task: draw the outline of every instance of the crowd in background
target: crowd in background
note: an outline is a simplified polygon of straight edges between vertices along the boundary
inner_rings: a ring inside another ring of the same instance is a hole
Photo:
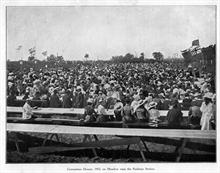
[[[8,106],[15,106],[15,100],[42,100],[42,107],[71,108],[85,108],[86,111],[84,119],[88,121],[93,121],[93,119],[101,119],[103,118],[92,117],[93,109],[97,109],[100,114],[104,114],[105,109],[114,109],[116,118],[130,123],[136,119],[139,121],[156,121],[159,114],[157,110],[169,110],[167,118],[175,128],[181,120],[181,110],[189,110],[190,120],[192,124],[200,124],[204,130],[212,128],[206,123],[215,120],[215,75],[197,69],[190,66],[187,68],[181,67],[171,63],[159,62],[154,63],[124,63],[118,64],[106,63],[76,64],[73,68],[66,70],[61,70],[41,69],[38,71],[31,69],[27,71],[18,73],[8,72],[7,75],[8,82],[7,97],[7,102]],[[206,116],[202,115],[209,114]]]

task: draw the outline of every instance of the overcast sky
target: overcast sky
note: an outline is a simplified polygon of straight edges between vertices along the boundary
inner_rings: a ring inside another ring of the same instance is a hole
[[[192,40],[199,38],[201,46],[204,47],[216,43],[216,10],[215,6],[132,6],[124,6],[118,7],[114,6],[104,7],[74,7],[7,7],[7,58],[11,60],[18,60],[22,58],[27,61],[28,53],[28,49],[35,46],[37,51],[36,58],[43,60],[42,52],[47,50],[48,54],[55,54],[63,55],[66,60],[81,60],[87,52],[92,59],[109,59],[113,56],[118,55],[124,55],[129,52],[135,55],[144,52],[146,57],[152,57],[152,52],[159,51],[163,53],[165,57],[170,56],[176,53],[180,54],[180,50],[191,47]],[[20,45],[22,45],[21,51],[15,49]]]

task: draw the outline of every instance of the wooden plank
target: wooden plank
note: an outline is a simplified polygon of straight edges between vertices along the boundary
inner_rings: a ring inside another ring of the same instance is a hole
[[[28,132],[48,133],[69,134],[86,134],[107,135],[111,135],[132,136],[141,136],[164,137],[191,138],[212,139],[216,139],[216,132],[215,130],[205,131],[199,130],[195,130],[167,129],[149,129],[127,128],[117,128],[97,127],[71,126],[57,125],[53,125],[33,124],[29,124],[11,123],[7,123],[7,131]]]
[[[20,117],[7,117],[7,122],[9,123],[13,122],[20,123],[36,123],[40,124],[38,123],[45,124],[56,124],[65,125],[63,124],[72,125],[82,125],[82,122],[79,120],[67,119],[51,118],[39,118],[27,119],[27,120]]]
[[[134,138],[118,139],[107,140],[99,141],[90,142],[78,143],[74,143],[72,147],[53,146],[34,147],[30,148],[29,147],[29,152],[33,154],[40,153],[49,153],[65,151],[75,150],[84,149],[90,149],[102,147],[104,148],[105,147],[118,146],[125,145],[136,144],[140,142],[140,138],[136,137],[132,137]]]
[[[76,114],[84,114],[84,109],[82,108],[40,108],[36,109],[33,109],[33,112],[39,114],[73,114],[71,115]],[[7,112],[10,113],[22,113],[22,107],[13,107],[7,106]],[[168,112],[168,110],[160,110],[159,113],[160,111],[160,116],[166,116]],[[115,110],[110,109],[106,110],[107,115],[114,115],[114,111]],[[188,115],[188,111],[182,111],[183,115],[183,117],[187,117]]]

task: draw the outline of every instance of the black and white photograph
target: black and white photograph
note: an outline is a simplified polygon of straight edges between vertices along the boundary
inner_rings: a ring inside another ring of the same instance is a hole
[[[196,5],[190,4],[158,5],[104,5],[29,5],[5,5],[5,27],[0,28],[5,30],[5,74],[6,82],[1,84],[5,86],[5,115],[3,111],[5,124],[4,128],[5,138],[5,165],[31,165],[40,164],[47,165],[66,164],[65,172],[155,172],[157,164],[180,164],[189,163],[193,165],[214,164],[213,171],[217,169],[217,104],[217,66],[218,30],[217,1],[213,1],[217,3]],[[119,169],[118,165],[127,165]],[[103,163],[104,167],[95,166]],[[107,166],[112,164],[117,167]],[[75,168],[74,164],[80,164]],[[85,164],[93,167],[83,166]]]

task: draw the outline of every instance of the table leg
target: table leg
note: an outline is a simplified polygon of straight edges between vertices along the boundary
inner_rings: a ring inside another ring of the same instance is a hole
[[[141,142],[140,144],[141,139],[137,144],[141,155],[144,162],[146,162],[146,158],[142,149]]]
[[[84,135],[83,143],[87,142],[85,141],[92,142],[92,140],[90,136],[91,135]],[[97,157],[97,153],[95,149],[96,148],[92,148],[93,153],[95,157]]]
[[[141,138],[141,140],[147,152],[150,152],[143,138]]]
[[[178,155],[176,159],[177,163],[178,162],[182,159],[181,158],[184,148],[185,147],[188,140],[185,138],[184,138],[180,141],[182,141],[181,145],[178,149]]]
[[[49,138],[51,138],[51,135],[53,134],[47,134],[44,140],[43,141],[42,146],[45,146],[46,143]]]
[[[93,135],[94,139],[97,141],[99,141],[98,137],[96,136],[98,135]]]

